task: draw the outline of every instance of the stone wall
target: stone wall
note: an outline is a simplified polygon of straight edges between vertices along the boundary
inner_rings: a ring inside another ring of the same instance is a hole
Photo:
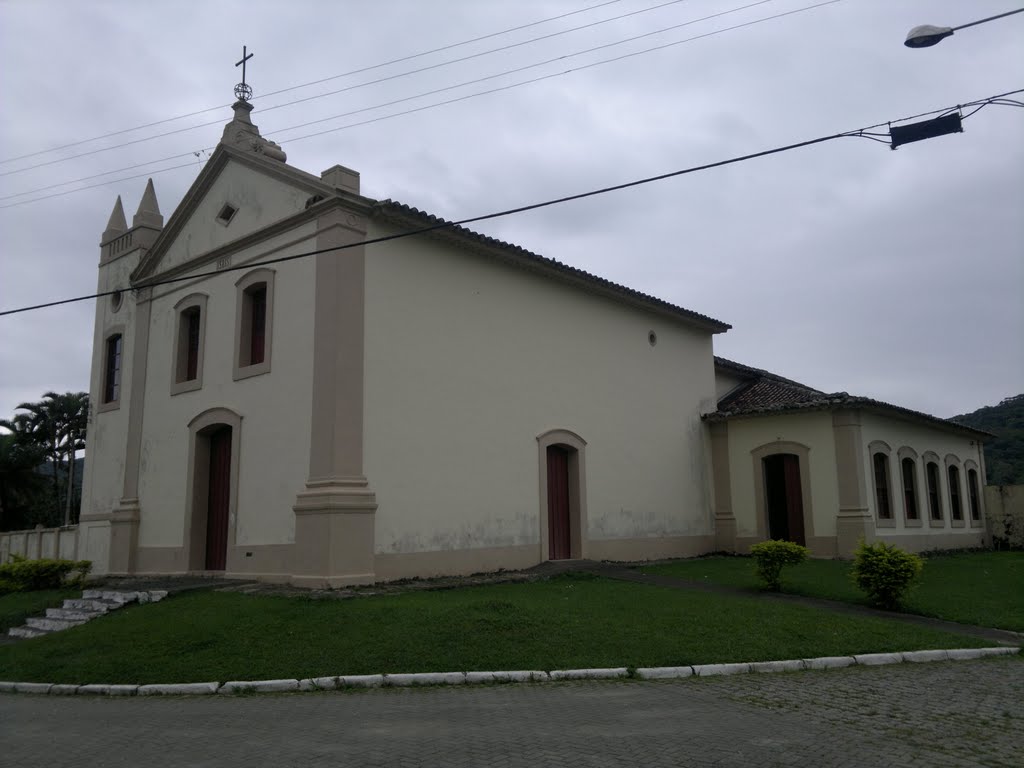
[[[78,544],[78,525],[55,528],[38,528],[31,530],[0,532],[0,564],[8,562],[12,555],[20,555],[29,559],[54,558],[77,560]]]
[[[988,485],[984,489],[988,528],[995,548],[1024,548],[1024,485]]]

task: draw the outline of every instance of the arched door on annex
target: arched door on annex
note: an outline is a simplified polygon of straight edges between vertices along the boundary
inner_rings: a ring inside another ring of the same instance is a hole
[[[793,453],[776,453],[765,457],[761,460],[764,484],[764,495],[769,539],[784,540],[806,545],[806,537],[804,523],[804,504],[802,488],[800,457]]]

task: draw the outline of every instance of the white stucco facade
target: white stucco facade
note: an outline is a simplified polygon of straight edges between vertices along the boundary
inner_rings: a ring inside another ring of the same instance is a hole
[[[377,552],[387,554],[481,548],[531,547],[542,560],[538,437],[554,429],[571,431],[585,441],[587,515],[585,548],[603,551],[601,542],[654,538],[709,537],[712,533],[700,414],[715,404],[710,334],[681,323],[482,256],[423,238],[394,241],[368,249],[366,273],[366,473],[377,494]],[[372,228],[370,238],[395,230]]]

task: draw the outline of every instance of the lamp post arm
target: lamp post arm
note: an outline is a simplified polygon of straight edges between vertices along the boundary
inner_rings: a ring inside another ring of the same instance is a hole
[[[1012,15],[1024,12],[1024,7],[1016,10],[1011,11],[1000,14],[976,21],[952,28],[953,31],[959,30]]]

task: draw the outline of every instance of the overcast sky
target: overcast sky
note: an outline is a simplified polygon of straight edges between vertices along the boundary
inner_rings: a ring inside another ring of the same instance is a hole
[[[1020,7],[1020,0],[847,0],[732,30],[725,29],[809,6],[814,0],[773,0],[735,11],[754,0],[480,1],[98,2],[0,0],[0,158],[5,160],[220,106],[181,120],[0,164],[0,290],[0,310],[94,292],[99,238],[119,193],[130,220],[151,174],[165,219],[172,213],[228,121],[243,43],[253,52],[246,75],[255,93],[253,121],[287,151],[289,164],[316,174],[338,162],[361,172],[363,194],[405,202],[448,219],[459,219],[737,156],[1024,88],[1024,14],[962,30],[936,47],[912,51],[901,43],[915,24],[958,25]],[[990,105],[965,122],[965,132],[891,150],[883,144],[853,137],[490,222],[475,229],[734,325],[714,342],[718,354],[832,391],[844,390],[948,417],[1024,391],[1024,109]],[[88,390],[93,302],[0,318],[0,418],[45,391]],[[390,115],[549,75],[548,79],[394,117]],[[528,24],[532,26],[378,68],[371,67]],[[153,161],[163,161],[63,186],[52,186]],[[667,47],[584,69],[579,67],[660,46]],[[105,182],[102,186],[12,205]],[[320,84],[267,95],[329,77]]]

